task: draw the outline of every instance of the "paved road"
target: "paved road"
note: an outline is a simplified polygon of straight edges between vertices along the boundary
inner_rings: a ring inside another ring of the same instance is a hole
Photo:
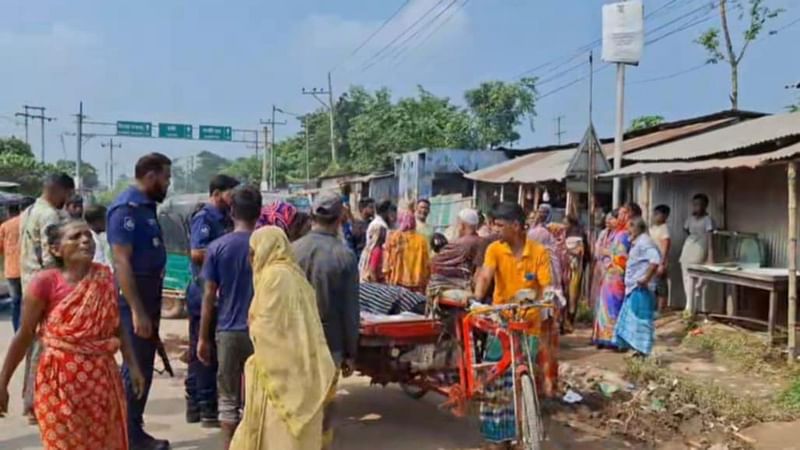
[[[410,399],[395,387],[384,388],[373,386],[365,378],[353,377],[342,382],[339,389],[336,450],[442,450],[475,449],[480,447],[477,421],[474,417],[459,419],[437,407],[441,399],[431,396],[418,401]],[[172,440],[174,450],[220,449],[221,445],[217,431],[184,423],[183,377],[186,367],[176,356],[171,357],[176,370],[176,379],[163,375],[157,375],[146,411],[147,429],[154,435]],[[0,420],[0,450],[36,450],[41,448],[37,428],[29,426],[20,415],[21,403],[16,394],[21,392],[22,375],[20,369],[15,375],[10,388],[12,398],[10,416]],[[551,439],[546,448],[562,450],[606,450],[625,447],[616,443],[600,442],[591,437],[582,435],[573,430],[550,424],[549,429]],[[161,336],[170,343],[186,335],[186,321],[164,321]],[[4,355],[11,335],[11,326],[7,317],[0,317],[0,354]]]

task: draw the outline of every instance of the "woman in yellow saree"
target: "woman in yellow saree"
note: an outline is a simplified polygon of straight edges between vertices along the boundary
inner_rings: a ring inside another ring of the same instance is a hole
[[[235,432],[230,449],[235,450],[319,450],[322,446],[323,406],[334,382],[336,370],[326,342],[317,306],[315,293],[296,263],[288,240],[282,231],[275,227],[264,227],[253,234],[250,241],[254,279],[254,297],[249,310],[249,331],[255,352],[245,365],[245,408],[242,421]]]

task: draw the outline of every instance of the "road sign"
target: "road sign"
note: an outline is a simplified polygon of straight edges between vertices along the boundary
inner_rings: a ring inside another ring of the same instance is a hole
[[[232,141],[232,127],[226,126],[217,126],[199,125],[199,139],[204,140],[227,141]]]
[[[147,137],[152,137],[152,124],[148,122],[117,121],[116,126],[117,129],[116,134],[120,136]]]
[[[192,125],[186,124],[179,124],[159,123],[159,138],[165,138],[192,139]]]

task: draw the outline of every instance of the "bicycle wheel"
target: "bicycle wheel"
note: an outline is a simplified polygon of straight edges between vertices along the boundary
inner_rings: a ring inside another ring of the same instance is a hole
[[[517,386],[519,406],[517,410],[520,427],[519,437],[524,450],[541,450],[544,437],[544,428],[535,387],[534,382],[529,373],[524,373],[519,377]]]

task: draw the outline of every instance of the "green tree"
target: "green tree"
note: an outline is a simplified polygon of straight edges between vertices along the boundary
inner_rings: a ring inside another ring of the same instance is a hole
[[[484,82],[477,88],[466,91],[465,96],[466,101],[477,123],[477,132],[480,139],[479,143],[481,147],[494,147],[504,143],[510,143],[518,140],[520,136],[516,129],[526,117],[532,130],[535,114],[536,92],[536,78],[524,78],[516,82],[510,83],[499,81]]]
[[[184,183],[185,189],[184,193],[200,193],[207,192],[209,183],[214,176],[222,172],[231,163],[227,159],[212,152],[206,151],[202,151],[193,157],[193,170],[187,170]]]
[[[637,130],[644,129],[656,126],[665,122],[665,118],[660,115],[645,115],[633,119],[629,128],[628,131],[633,131]]]
[[[82,187],[90,189],[96,189],[99,185],[99,177],[96,168],[91,164],[85,161],[83,161],[81,165],[81,177]],[[55,165],[55,168],[60,171],[68,174],[74,177],[76,162],[71,160],[58,160]]]
[[[123,174],[118,177],[113,189],[100,192],[95,195],[95,200],[100,204],[106,207],[110,205],[113,200],[132,184],[133,180],[125,174]]]
[[[7,139],[0,138],[0,181],[8,181],[15,182],[20,184],[20,192],[29,195],[38,195],[41,190],[41,186],[43,178],[46,174],[54,170],[52,166],[38,162],[35,158],[31,150],[29,145],[18,139],[12,137]]]
[[[248,157],[242,157],[230,162],[223,170],[223,173],[227,174],[236,178],[242,183],[255,184],[259,184],[261,179],[262,165],[261,159],[255,156]]]
[[[743,0],[719,0],[720,28],[712,27],[701,35],[695,42],[702,46],[708,54],[707,62],[711,64],[722,62],[727,63],[730,69],[731,87],[729,97],[732,109],[738,109],[739,103],[739,66],[750,44],[757,39],[763,30],[767,21],[775,18],[785,10],[781,9],[772,9],[765,5],[765,0],[748,0],[746,4]],[[738,22],[745,22],[741,43],[737,51],[733,41],[729,19],[729,6],[738,11]]]

